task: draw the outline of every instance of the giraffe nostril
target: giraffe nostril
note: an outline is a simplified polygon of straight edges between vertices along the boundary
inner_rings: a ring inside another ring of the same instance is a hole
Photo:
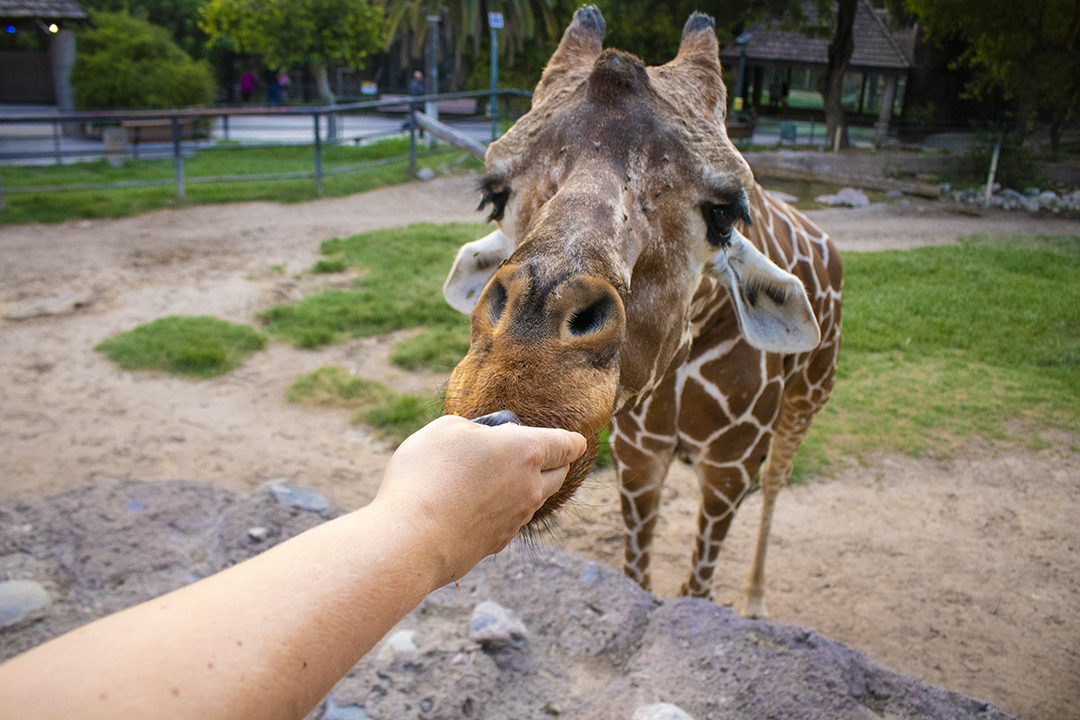
[[[583,336],[597,332],[605,326],[612,313],[612,300],[608,297],[603,297],[572,314],[568,319],[567,328],[570,335],[575,336]]]
[[[501,282],[495,281],[492,284],[488,293],[489,297],[488,302],[488,316],[492,325],[497,325],[505,309],[508,298],[507,290]]]

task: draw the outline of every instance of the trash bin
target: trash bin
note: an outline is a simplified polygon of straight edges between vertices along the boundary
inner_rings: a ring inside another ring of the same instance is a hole
[[[793,145],[797,142],[797,125],[793,122],[780,122],[780,139],[781,143],[786,140],[790,140]]]

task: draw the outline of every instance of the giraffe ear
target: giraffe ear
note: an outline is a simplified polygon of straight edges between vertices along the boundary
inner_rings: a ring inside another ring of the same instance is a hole
[[[471,314],[484,288],[500,266],[510,255],[514,248],[514,241],[500,230],[496,231],[478,240],[467,243],[460,248],[443,288],[444,296],[450,306],[465,314]]]
[[[532,103],[532,107],[537,107],[561,91],[567,91],[578,85],[588,74],[594,62],[601,52],[606,28],[606,23],[599,9],[592,5],[585,5],[575,11],[572,22],[565,30],[559,45],[546,66],[541,79],[534,92]]]
[[[716,254],[709,268],[730,290],[744,336],[749,344],[761,350],[786,354],[810,351],[821,342],[820,328],[815,318],[802,282],[795,276],[778,267],[737,231],[733,231],[730,246]]]

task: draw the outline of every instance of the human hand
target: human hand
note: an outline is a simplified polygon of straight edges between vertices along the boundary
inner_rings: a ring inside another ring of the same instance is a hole
[[[586,441],[580,434],[564,430],[535,428],[509,424],[489,428],[458,417],[446,416],[432,422],[404,441],[390,461],[373,506],[382,507],[386,512],[399,513],[415,530],[427,534],[432,553],[442,565],[443,583],[459,579],[483,558],[504,548],[549,496],[561,486],[569,464],[585,451]]]

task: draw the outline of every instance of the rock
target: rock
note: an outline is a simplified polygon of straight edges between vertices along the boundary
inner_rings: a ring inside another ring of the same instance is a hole
[[[429,181],[435,178],[435,171],[430,168],[420,168],[417,173],[417,178],[424,182]]]
[[[279,481],[272,481],[271,492],[280,504],[287,507],[294,507],[324,515],[329,511],[329,502],[325,497],[317,493],[291,488]]]
[[[869,205],[869,200],[861,190],[853,188],[843,188],[835,195],[826,195],[818,196],[815,200],[822,204],[833,206],[865,207]]]
[[[837,193],[836,197],[841,204],[848,205],[852,207],[865,207],[870,204],[869,199],[861,190],[853,188],[843,188]]]
[[[475,642],[479,643],[485,652],[496,653],[506,650],[528,650],[528,636],[524,623],[509,610],[492,601],[485,601],[477,605],[472,614],[469,625],[470,629],[469,638]]]
[[[46,607],[51,603],[48,594],[37,582],[26,580],[0,581],[0,627],[14,623],[30,612]]]
[[[662,702],[639,707],[634,711],[631,720],[695,720],[686,711],[674,704]]]
[[[327,699],[326,707],[320,720],[372,720],[363,707],[355,704],[337,705],[332,693]]]
[[[903,192],[899,190],[889,190],[885,195],[885,197],[890,198],[898,198],[903,196]],[[943,184],[942,187],[943,192],[948,192],[947,188],[948,184]]]
[[[265,527],[259,526],[248,529],[247,534],[250,539],[256,542],[262,542],[267,536],[269,530]]]
[[[1057,205],[1060,201],[1059,195],[1052,191],[1044,191],[1035,198],[1039,205],[1044,208],[1049,208]]]
[[[586,564],[585,569],[583,569],[579,578],[580,582],[585,583],[591,583],[597,581],[599,578],[599,572],[597,564],[591,561]]]
[[[378,654],[378,659],[388,662],[392,660],[397,653],[417,651],[418,647],[414,640],[416,633],[414,630],[399,630],[387,638],[384,643]]]

